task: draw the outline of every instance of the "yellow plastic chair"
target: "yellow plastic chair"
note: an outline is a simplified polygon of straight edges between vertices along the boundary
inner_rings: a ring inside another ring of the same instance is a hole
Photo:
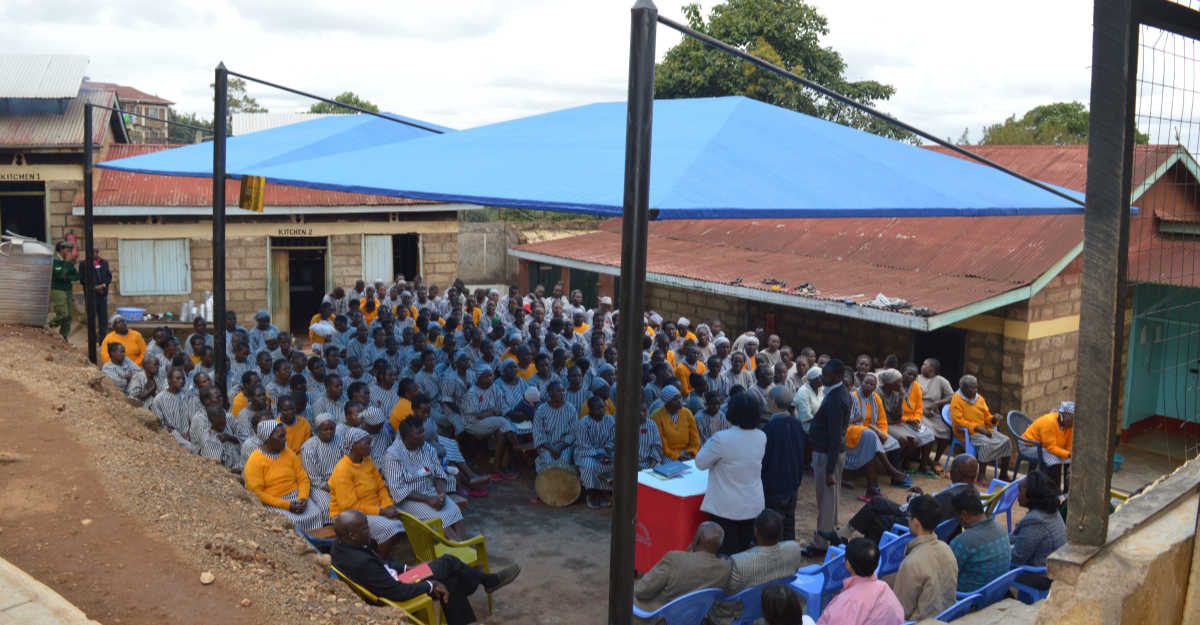
[[[331,566],[331,571],[343,582],[347,585],[361,598],[370,605],[395,607],[405,612],[407,616],[424,625],[436,625],[437,623],[432,600],[426,593],[407,601],[401,602],[379,597],[369,591],[352,580],[335,567]],[[423,615],[424,620],[416,617],[418,613]]]
[[[476,567],[486,573],[490,573],[485,538],[481,535],[462,541],[455,541],[445,538],[440,518],[436,517],[424,522],[412,515],[403,511],[398,511],[415,556],[420,561],[430,561],[444,555],[453,555],[468,566]],[[491,593],[488,593],[489,614],[493,612],[493,602]]]

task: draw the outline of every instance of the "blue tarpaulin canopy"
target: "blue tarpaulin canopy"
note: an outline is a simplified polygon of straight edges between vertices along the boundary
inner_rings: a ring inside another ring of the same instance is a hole
[[[662,219],[735,218],[980,216],[1082,213],[1082,206],[995,169],[739,96],[655,101],[649,207]],[[622,213],[626,111],[624,101],[592,104],[441,135],[424,136],[405,141],[381,140],[368,132],[340,135],[293,150],[275,150],[269,141],[247,141],[262,132],[229,141],[228,171],[232,175],[259,175],[279,184],[432,200],[616,216]],[[193,148],[183,148],[102,163],[105,168],[173,175],[211,175],[211,150],[208,164],[202,164],[203,147],[195,146],[195,154],[185,160],[172,154]]]
[[[308,158],[335,156],[349,151],[406,141],[421,137],[436,136],[436,132],[364,114],[348,114],[327,116],[227,138],[227,171],[238,178],[249,168],[281,165]],[[97,164],[96,167],[140,173],[212,178],[212,142],[209,141]],[[391,113],[381,114],[444,132],[453,132],[449,128]]]

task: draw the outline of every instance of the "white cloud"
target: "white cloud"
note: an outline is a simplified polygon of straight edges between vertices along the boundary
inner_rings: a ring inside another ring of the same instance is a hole
[[[91,57],[88,73],[93,79],[128,84],[177,102],[179,110],[211,116],[210,81],[218,60],[237,71],[329,96],[349,89],[389,110],[461,128],[602,100],[623,99],[627,77],[629,0],[481,0],[457,3],[386,0],[206,0],[111,0],[101,3],[72,0],[6,0],[0,3],[0,37],[9,51],[78,53]],[[823,42],[844,54],[850,79],[874,79],[894,85],[898,93],[880,107],[937,135],[957,138],[965,126],[977,137],[981,126],[1058,99],[1088,101],[1091,3],[1084,0],[1016,1],[1005,4],[935,0],[907,3],[855,0],[814,0],[828,18],[831,32]],[[302,110],[310,102],[259,85],[249,92],[272,110]],[[681,36],[661,25],[657,31],[659,56]],[[681,20],[681,1],[658,2],[661,13]]]

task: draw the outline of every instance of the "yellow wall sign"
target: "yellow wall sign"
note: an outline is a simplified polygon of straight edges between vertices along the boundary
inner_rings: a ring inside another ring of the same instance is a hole
[[[239,205],[242,209],[261,213],[264,209],[264,200],[265,178],[258,176],[243,176],[241,179]]]

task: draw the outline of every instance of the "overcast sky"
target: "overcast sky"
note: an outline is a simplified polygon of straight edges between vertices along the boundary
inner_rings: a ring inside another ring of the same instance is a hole
[[[415,2],[395,0],[103,0],[1,0],[0,37],[6,51],[24,53],[75,53],[90,56],[88,75],[95,80],[126,84],[177,102],[177,109],[211,117],[211,74],[218,60],[237,71],[329,96],[351,89],[385,109],[461,129],[595,101],[625,99],[630,0],[469,0],[465,2]],[[880,107],[939,136],[957,138],[966,127],[976,139],[982,126],[1050,101],[1088,100],[1092,3],[1085,0],[1017,0],[1001,3],[925,0],[917,3],[849,0],[813,0],[829,21],[830,33],[823,42],[844,55],[850,79],[874,79],[896,86],[897,95]],[[249,92],[272,111],[304,110],[309,102],[254,85]],[[658,27],[658,56],[680,39],[672,30]],[[657,4],[663,14],[681,20],[680,2],[663,0]]]

